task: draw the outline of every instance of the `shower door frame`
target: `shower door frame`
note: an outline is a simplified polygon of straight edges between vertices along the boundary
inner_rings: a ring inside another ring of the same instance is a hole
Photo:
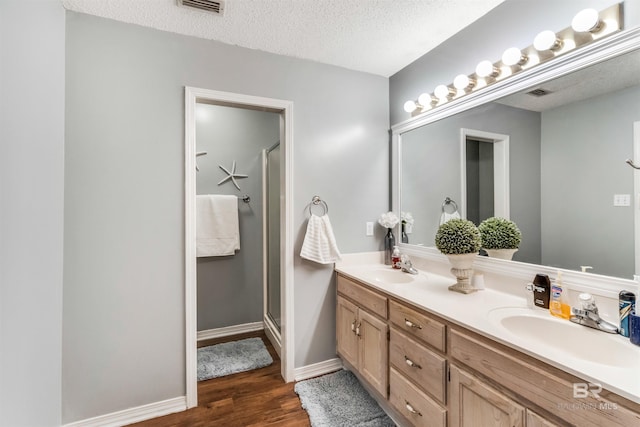
[[[280,319],[276,320],[271,313],[269,305],[271,288],[270,286],[270,273],[271,265],[269,257],[271,252],[270,249],[270,223],[271,219],[270,194],[270,176],[269,171],[270,165],[269,156],[276,148],[281,150],[280,140],[273,145],[262,151],[263,197],[263,301],[263,315],[264,329],[268,338],[272,343],[279,356],[281,356],[282,348],[282,295],[280,295]],[[278,193],[281,194],[282,182],[282,175],[280,165],[279,168],[279,186]],[[280,250],[277,256],[282,257],[282,251]],[[281,151],[277,155],[281,157]],[[280,279],[280,289],[282,282]]]
[[[293,257],[286,255],[294,253],[293,208],[293,101],[246,95],[185,86],[185,321],[186,407],[191,408],[197,406],[197,280],[195,232],[196,158],[196,103],[201,102],[233,107],[274,112],[280,114],[281,132],[281,195],[281,214],[283,219],[280,234],[282,256],[280,260],[281,280],[281,374],[286,383],[294,380],[294,333],[293,310],[294,272]]]

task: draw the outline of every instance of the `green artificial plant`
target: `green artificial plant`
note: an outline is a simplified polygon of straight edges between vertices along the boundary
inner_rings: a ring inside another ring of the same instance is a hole
[[[498,217],[493,217],[483,220],[478,227],[481,237],[482,249],[518,249],[522,237],[521,232],[514,222],[504,218]]]
[[[463,219],[452,219],[439,226],[435,238],[436,248],[446,255],[452,255],[472,253],[477,253],[481,246],[481,238],[478,228],[470,221]]]

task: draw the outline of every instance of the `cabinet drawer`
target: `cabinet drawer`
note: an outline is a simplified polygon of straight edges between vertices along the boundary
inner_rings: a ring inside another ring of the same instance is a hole
[[[360,285],[348,278],[338,274],[337,277],[337,292],[356,302],[360,306],[381,317],[387,320],[387,298]]]
[[[390,301],[390,319],[398,328],[422,340],[442,352],[446,352],[445,339],[445,325],[432,319],[425,315],[413,309],[394,301]]]
[[[392,366],[390,369],[390,394],[389,401],[394,408],[415,426],[441,427],[445,427],[447,422],[447,417],[446,410],[406,379],[397,371]]]
[[[389,355],[391,364],[406,377],[409,378],[424,391],[439,401],[440,403],[445,404],[446,388],[446,360],[409,337],[391,327]]]
[[[574,397],[573,383],[585,381],[566,373],[549,367],[543,363],[511,349],[495,344],[491,344],[455,329],[451,329],[449,335],[450,354],[454,358],[531,402],[573,424],[586,427],[640,425],[640,415],[604,398],[604,392],[597,399],[591,395],[583,398]]]

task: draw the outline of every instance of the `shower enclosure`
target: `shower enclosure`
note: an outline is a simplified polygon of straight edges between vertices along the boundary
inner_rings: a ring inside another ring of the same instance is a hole
[[[263,156],[264,160],[264,194],[265,250],[264,274],[265,280],[265,319],[269,328],[274,330],[270,331],[279,339],[281,330],[281,302],[280,249],[281,222],[280,203],[281,190],[280,185],[281,170],[280,165],[280,143],[278,142],[268,149],[264,150]]]

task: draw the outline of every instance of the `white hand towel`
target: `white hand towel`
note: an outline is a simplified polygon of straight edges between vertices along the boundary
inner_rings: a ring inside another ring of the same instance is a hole
[[[441,225],[452,219],[461,219],[460,215],[457,210],[451,213],[443,212],[440,219],[440,225]]]
[[[196,195],[196,257],[221,256],[234,255],[236,250],[240,250],[238,207],[237,197],[232,195]]]
[[[328,215],[318,216],[312,213],[308,223],[300,255],[303,258],[322,264],[329,264],[341,260],[341,255],[338,249]]]

